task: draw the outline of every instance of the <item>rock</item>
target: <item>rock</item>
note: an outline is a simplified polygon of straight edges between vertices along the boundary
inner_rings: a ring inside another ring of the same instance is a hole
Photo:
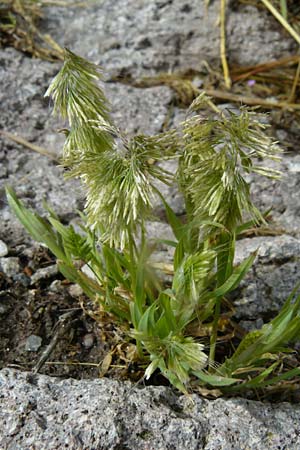
[[[285,234],[300,235],[300,198],[298,194],[300,179],[300,155],[283,155],[282,162],[278,163],[268,161],[267,166],[276,169],[280,169],[282,173],[282,180],[274,180],[256,175],[249,176],[248,180],[251,184],[251,191],[253,200],[258,208],[263,212],[272,207],[271,214],[276,227],[285,229]]]
[[[185,206],[183,197],[181,193],[179,192],[177,184],[167,185],[162,182],[158,180],[155,180],[155,185],[161,194],[162,194],[169,205],[177,215],[181,215],[185,213]],[[173,174],[175,174],[177,170],[178,165],[177,160],[170,160],[168,161],[164,161],[159,164],[163,168]],[[162,201],[160,197],[156,196],[154,203],[154,207],[155,213],[159,216],[165,216],[165,208]]]
[[[45,32],[49,33],[63,47],[67,47],[80,54],[101,64],[108,73],[123,76],[143,76],[189,69],[201,70],[203,61],[219,63],[220,53],[220,30],[217,24],[219,17],[219,5],[213,1],[207,8],[204,1],[191,0],[182,3],[182,0],[141,2],[134,0],[104,0],[87,8],[81,8],[79,13],[77,8],[51,8],[44,10],[47,18],[43,25]],[[284,56],[294,45],[293,40],[279,27],[275,26],[275,19],[268,17],[266,11],[244,5],[237,7],[228,5],[227,18],[227,52],[230,63],[252,65]]]
[[[62,292],[64,288],[61,280],[55,280],[50,284],[49,289],[51,292],[60,293]]]
[[[6,244],[1,239],[0,242],[0,257],[5,257],[8,253],[8,248]]]
[[[30,335],[27,339],[25,345],[25,350],[29,352],[37,352],[41,346],[42,344],[42,338],[39,336],[34,335]]]
[[[149,243],[152,241],[155,246],[154,250],[150,257],[151,261],[155,264],[173,264],[174,249],[175,248],[160,241],[165,240],[174,241],[175,237],[170,226],[166,223],[155,221],[150,221],[146,223],[146,230]]]
[[[43,268],[39,269],[31,276],[31,285],[32,285],[42,280],[51,278],[52,277],[57,275],[58,273],[58,268],[56,264]]]
[[[173,92],[169,88],[164,86],[141,89],[117,83],[105,83],[104,90],[106,95],[111,104],[111,110],[112,116],[117,126],[130,135],[141,133],[152,135],[161,132],[171,103],[173,99]]]
[[[24,273],[20,273],[13,276],[14,281],[21,284],[22,286],[26,287],[30,286],[30,277],[26,276]]]
[[[300,240],[291,236],[285,234],[277,236],[269,236],[249,238],[242,239],[237,241],[236,244],[235,263],[240,263],[254,251],[258,250],[257,258],[257,262],[265,264],[281,264],[294,259],[298,256],[300,257]]]
[[[7,277],[12,278],[19,273],[21,269],[20,265],[20,261],[18,257],[1,257],[0,260],[0,271],[2,271]]]
[[[236,291],[232,294],[234,301],[236,318],[246,320],[273,317],[283,305],[288,296],[299,282],[300,278],[300,266],[299,262],[300,248],[300,240],[287,235],[271,237],[260,237],[243,239],[237,242],[236,247],[236,263],[240,262],[250,255],[253,251],[258,250],[258,254],[254,264]]]
[[[131,383],[105,379],[79,381],[72,379],[59,380],[45,376],[4,369],[0,373],[0,425],[1,445],[8,450],[17,450],[33,448],[57,450],[67,447],[71,450],[99,449],[104,450],[120,449],[135,450],[193,450],[244,449],[248,448],[252,450],[287,448],[291,450],[297,450],[300,445],[299,430],[300,406],[283,403],[273,404],[238,399],[208,401],[196,395],[189,396],[177,395],[168,387],[149,387],[139,388]]]
[[[73,284],[68,288],[69,294],[73,297],[81,297],[79,296],[83,295],[83,289],[77,284]]]
[[[92,347],[94,345],[95,339],[94,335],[92,333],[88,333],[83,336],[83,338],[82,343],[85,348],[88,349]]]

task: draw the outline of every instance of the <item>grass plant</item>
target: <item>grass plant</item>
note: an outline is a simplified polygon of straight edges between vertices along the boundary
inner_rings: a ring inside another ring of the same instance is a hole
[[[252,202],[247,175],[254,172],[270,178],[280,178],[280,172],[267,167],[266,160],[280,159],[280,150],[264,132],[265,127],[253,112],[241,109],[240,113],[222,112],[209,119],[198,112],[209,99],[203,93],[193,101],[182,124],[178,128],[153,136],[139,134],[130,138],[114,124],[104,92],[99,86],[101,71],[97,67],[66,49],[64,65],[46,92],[54,99],[54,111],[69,121],[62,161],[68,177],[80,178],[86,194],[86,209],[81,215],[82,222],[80,233],[71,226],[63,225],[55,213],[47,206],[48,216],[44,218],[26,208],[11,188],[7,186],[7,198],[12,209],[33,238],[47,246],[56,257],[59,270],[69,280],[80,285],[84,292],[122,327],[127,330],[127,339],[135,345],[135,357],[145,369],[145,377],[150,378],[157,369],[179,390],[186,393],[194,384],[227,393],[234,393],[269,385],[276,387],[282,381],[299,376],[300,368],[287,369],[284,362],[291,352],[289,345],[296,340],[300,330],[299,297],[296,290],[290,295],[278,316],[258,330],[246,334],[235,350],[216,363],[216,350],[219,341],[224,300],[237,287],[255,261],[256,251],[238,266],[234,264],[235,245],[237,237],[248,228],[266,223],[264,217]],[[146,223],[153,215],[153,201],[156,195],[160,197],[175,238],[164,243],[174,248],[173,274],[172,281],[165,281],[151,262],[151,255],[155,248],[146,235]],[[186,221],[180,220],[157,188],[157,180],[167,184],[176,182],[185,199]],[[178,159],[178,170],[174,175],[163,169],[159,163],[171,159]],[[198,330],[208,330],[209,340],[202,341],[190,331],[196,322]],[[83,264],[88,266],[94,277],[89,277],[82,269]]]

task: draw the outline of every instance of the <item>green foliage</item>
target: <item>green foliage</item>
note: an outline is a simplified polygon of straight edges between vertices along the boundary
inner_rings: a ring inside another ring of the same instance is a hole
[[[247,273],[256,257],[255,252],[239,265],[234,267],[235,240],[239,233],[265,220],[252,202],[246,175],[252,172],[275,178],[280,176],[279,172],[267,168],[263,162],[267,159],[278,159],[279,148],[264,134],[263,126],[251,112],[242,109],[241,114],[223,113],[216,118],[208,119],[196,114],[200,104],[209,100],[202,94],[191,105],[187,118],[179,128],[156,136],[138,135],[130,138],[115,126],[109,114],[109,108],[103,92],[97,83],[100,73],[97,67],[66,50],[65,64],[47,91],[54,100],[54,111],[67,118],[70,124],[63,153],[63,163],[67,169],[67,176],[80,178],[86,191],[86,208],[80,233],[71,226],[62,225],[55,213],[48,208],[48,219],[44,219],[26,209],[11,189],[7,187],[7,195],[10,206],[31,235],[37,240],[44,243],[57,257],[59,269],[67,279],[79,284],[88,296],[101,304],[104,310],[114,315],[117,322],[125,324],[128,331],[128,338],[135,341],[137,355],[142,365],[148,364],[145,374],[148,379],[157,368],[177,388],[186,393],[192,380],[198,379],[198,384],[221,388],[225,393],[279,382],[299,374],[298,370],[279,372],[283,359],[289,352],[288,343],[294,340],[300,331],[299,296],[294,301],[295,291],[288,299],[279,315],[260,330],[247,334],[231,357],[215,365],[215,352],[218,339],[223,301],[228,294],[237,287]],[[173,283],[162,281],[151,262],[153,247],[148,242],[145,230],[145,221],[153,214],[152,203],[155,194],[160,197],[165,207],[167,219],[174,232],[175,240],[164,242],[174,247]],[[155,186],[157,179],[167,184],[177,182],[185,198],[187,217],[186,224],[179,219]],[[208,343],[201,342],[189,331],[196,322],[200,330],[209,330],[209,357],[206,351]],[[179,159],[178,172],[174,175],[162,169],[157,163],[172,158]],[[80,269],[85,263],[93,274],[92,279]]]

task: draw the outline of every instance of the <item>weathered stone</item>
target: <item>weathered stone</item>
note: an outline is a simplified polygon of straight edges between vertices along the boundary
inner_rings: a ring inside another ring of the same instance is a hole
[[[84,335],[82,341],[83,346],[88,349],[89,348],[91,348],[94,344],[95,340],[95,336],[92,333],[88,333]]]
[[[83,293],[83,291],[81,287],[77,284],[73,284],[68,288],[69,294],[73,297],[78,297],[82,295]]]
[[[153,387],[139,388],[127,382],[122,382],[106,379],[76,381],[72,379],[58,380],[45,376],[4,369],[0,373],[0,427],[1,445],[8,450],[21,450],[33,447],[43,450],[59,450],[66,447],[71,450],[87,450],[92,449],[111,450],[115,449],[140,450],[196,450],[200,449],[211,450],[244,449],[249,448],[253,450],[286,448],[296,450],[300,445],[299,430],[300,406],[283,403],[274,405],[240,399],[207,401],[196,395],[189,397],[181,395],[177,396],[171,389],[163,387]]]
[[[38,351],[42,344],[42,338],[39,336],[34,335],[30,335],[27,339],[25,345],[25,350],[29,352],[34,352]]]
[[[61,293],[64,288],[63,289],[62,281],[56,279],[50,284],[49,289],[51,292],[60,293]]]
[[[238,319],[255,320],[261,318],[266,319],[275,315],[283,305],[288,296],[299,282],[300,278],[300,240],[287,235],[271,237],[260,237],[243,239],[237,242],[236,249],[236,263],[241,262],[254,251],[258,250],[257,258],[253,266],[250,270],[247,275],[233,295],[236,310],[235,315]]]
[[[168,110],[173,98],[173,92],[167,87],[153,87],[145,89],[141,89],[117,83],[108,83],[104,85],[105,93],[111,104],[111,108],[112,116],[116,124],[124,131],[130,135],[141,133],[152,135],[161,132],[165,120],[168,113]]]
[[[273,180],[261,176],[253,175],[249,176],[248,180],[251,184],[251,190],[253,199],[256,205],[261,211],[265,211],[271,207],[271,214],[274,222],[277,228],[283,228],[286,234],[299,235],[300,231],[300,198],[298,194],[300,182],[300,159],[299,155],[285,154],[280,163],[271,162],[266,164],[272,168],[282,170],[282,180]]]
[[[32,285],[42,280],[51,278],[52,277],[58,274],[58,268],[56,264],[43,268],[39,269],[31,276],[31,285]]]
[[[61,46],[65,46],[78,53],[101,64],[107,72],[127,76],[145,75],[187,69],[200,70],[204,61],[219,62],[220,54],[220,30],[217,24],[219,17],[219,5],[212,1],[207,8],[204,1],[190,0],[185,2],[181,0],[141,2],[134,0],[104,0],[87,8],[80,8],[80,15],[77,8],[53,8],[46,10],[47,19],[44,23],[45,30],[51,34]],[[237,8],[229,7],[227,17],[227,53],[231,63],[250,65],[284,56],[294,44],[291,38],[275,25],[275,20],[267,17],[266,12],[253,7],[241,6]]]
[[[8,277],[12,278],[19,273],[20,269],[20,262],[18,257],[4,257],[0,258],[0,271],[1,271]]]
[[[18,283],[19,283],[25,287],[31,286],[30,285],[30,281],[31,283],[30,277],[29,277],[23,273],[19,273],[13,276],[13,280]]]

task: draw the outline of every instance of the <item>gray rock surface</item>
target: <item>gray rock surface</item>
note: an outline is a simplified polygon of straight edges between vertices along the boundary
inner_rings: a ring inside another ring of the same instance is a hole
[[[207,9],[204,1],[192,0],[152,0],[148,2],[140,0],[103,0],[92,4],[89,8],[65,8],[49,9],[45,29],[63,46],[69,47],[83,56],[99,62],[110,74],[131,75],[141,75],[189,69],[200,70],[204,59],[210,63],[219,61],[220,31],[218,26],[219,6],[218,2],[211,2]],[[282,35],[282,31],[273,18],[267,20],[265,12],[252,7],[239,6],[238,8],[230,8],[227,24],[227,40],[230,62],[248,65],[284,56],[294,45],[292,39],[286,34]]]
[[[9,369],[5,369],[0,372],[0,423],[1,449],[12,450],[38,449],[43,450],[61,450],[67,448],[71,450],[124,450],[231,450],[253,450],[282,449],[297,450],[300,446],[300,406],[283,403],[274,405],[239,399],[209,401],[194,395],[190,397],[175,394],[171,389],[163,387],[149,387],[139,388],[131,384],[105,379],[84,381],[66,380],[58,380],[45,376],[19,372]]]
[[[238,319],[249,320],[265,319],[265,321],[274,316],[283,305],[288,296],[299,282],[300,278],[300,240],[291,236],[285,235],[271,237],[259,237],[243,239],[237,242],[236,251],[236,263],[240,262],[253,252],[258,250],[256,261],[239,287],[234,293],[235,315]]]

